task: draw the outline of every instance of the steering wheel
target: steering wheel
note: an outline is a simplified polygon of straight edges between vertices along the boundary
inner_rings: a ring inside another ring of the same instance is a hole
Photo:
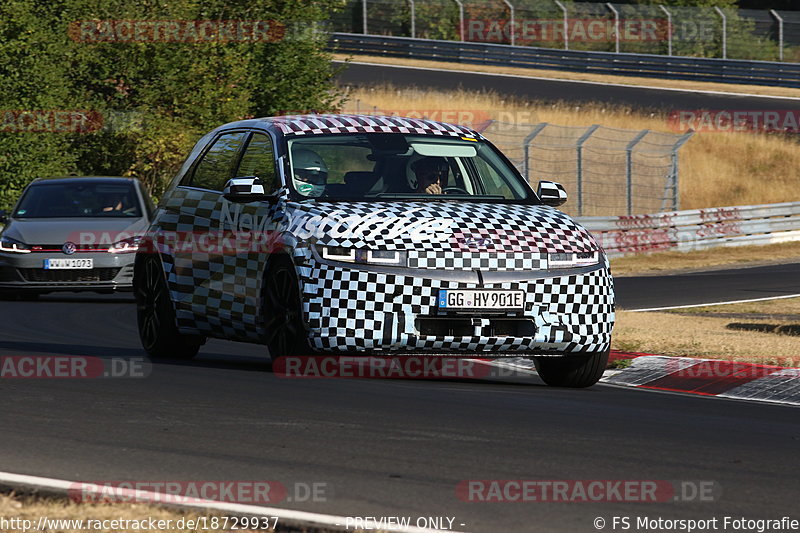
[[[451,186],[449,187],[445,187],[442,191],[443,194],[449,194],[453,192],[461,193],[465,195],[470,195],[470,194],[466,189],[459,187],[455,186]]]

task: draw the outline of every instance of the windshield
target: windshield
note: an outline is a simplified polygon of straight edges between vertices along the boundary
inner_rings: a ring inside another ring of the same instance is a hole
[[[128,182],[113,183],[100,181],[99,182],[83,181],[54,183],[40,182],[32,185],[21,199],[13,216],[17,218],[74,218],[78,217],[107,218],[134,218],[142,216],[140,205],[132,183]]]
[[[329,200],[409,199],[414,200],[476,200],[517,201],[535,198],[530,189],[501,155],[488,143],[473,139],[374,133],[369,134],[317,136],[291,139],[289,143],[292,188],[302,197]]]

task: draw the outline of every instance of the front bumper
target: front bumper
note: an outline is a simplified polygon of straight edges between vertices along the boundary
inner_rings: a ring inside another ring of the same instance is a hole
[[[67,257],[57,253],[33,253],[28,254],[16,254],[0,253],[0,290],[12,292],[37,292],[41,293],[59,291],[99,291],[132,290],[134,253],[114,254],[105,252],[89,253],[77,253],[68,257],[73,258],[93,258],[93,268],[85,270],[46,270],[42,267],[46,258]]]
[[[421,351],[435,353],[489,352],[496,356],[526,354],[558,355],[604,351],[610,347],[612,328],[615,320],[613,281],[605,264],[568,271],[538,271],[485,273],[457,271],[450,272],[366,267],[327,263],[312,257],[301,269],[304,291],[304,310],[309,328],[309,341],[315,350],[330,352],[366,352]],[[524,291],[524,311],[516,313],[489,313],[485,312],[445,314],[438,309],[436,302],[439,289],[499,289]]]

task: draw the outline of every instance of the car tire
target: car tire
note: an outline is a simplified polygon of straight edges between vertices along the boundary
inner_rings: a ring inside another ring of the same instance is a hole
[[[606,369],[611,349],[605,351],[579,355],[559,357],[534,357],[534,364],[539,375],[546,384],[557,387],[580,388],[590,387],[599,381]]]
[[[137,261],[134,279],[134,291],[137,307],[137,318],[140,340],[143,347],[151,358],[181,359],[190,359],[196,356],[203,341],[201,336],[181,334],[177,328],[175,314],[162,268],[157,256],[151,255]]]
[[[303,321],[302,305],[300,295],[300,290],[295,267],[289,258],[284,256],[277,256],[271,260],[265,275],[263,294],[263,310],[265,323],[266,341],[270,356],[274,361],[277,357],[288,356],[309,355],[308,331]]]

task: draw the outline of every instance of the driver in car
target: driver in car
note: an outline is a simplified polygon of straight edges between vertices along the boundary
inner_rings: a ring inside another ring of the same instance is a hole
[[[449,171],[449,166],[447,160],[442,157],[426,157],[415,162],[410,166],[417,176],[417,185],[416,192],[425,194],[440,195],[447,186],[447,178]]]

